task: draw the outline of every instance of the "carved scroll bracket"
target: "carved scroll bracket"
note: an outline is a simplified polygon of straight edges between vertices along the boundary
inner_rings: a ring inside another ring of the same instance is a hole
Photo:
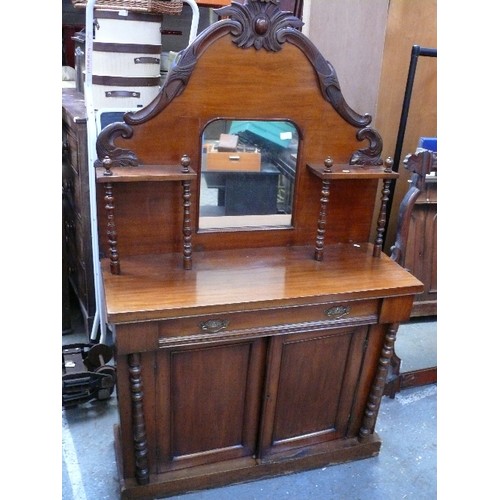
[[[369,141],[369,146],[366,148],[360,149],[354,152],[349,163],[352,165],[364,165],[379,166],[383,164],[381,157],[383,146],[383,142],[379,133],[372,128],[366,127],[357,132],[356,136],[359,141],[365,140],[365,139]]]
[[[133,128],[123,122],[117,122],[110,124],[103,128],[97,139],[96,146],[96,150],[98,158],[94,163],[95,168],[105,166],[103,160],[107,157],[110,161],[109,165],[124,166],[137,166],[139,163],[137,156],[133,151],[116,147],[114,142],[117,137],[121,137],[125,139],[130,139],[133,135]]]

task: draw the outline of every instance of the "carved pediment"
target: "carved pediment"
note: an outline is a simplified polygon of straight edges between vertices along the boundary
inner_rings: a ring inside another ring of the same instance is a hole
[[[279,0],[246,0],[244,4],[236,3],[216,10],[221,19],[204,30],[187,48],[180,52],[176,62],[170,70],[166,81],[156,98],[147,107],[124,114],[123,123],[108,125],[98,137],[97,148],[98,159],[96,165],[102,165],[103,156],[108,156],[115,165],[138,165],[138,160],[133,151],[116,147],[114,142],[117,137],[129,138],[133,137],[135,125],[144,123],[161,113],[174,99],[183,93],[203,53],[220,38],[230,36],[236,47],[242,50],[262,50],[276,53],[282,50],[284,44],[288,43],[298,48],[306,57],[317,76],[318,87],[323,97],[342,118],[351,125],[358,128],[357,140],[369,140],[369,147],[357,150],[352,156],[351,164],[381,165],[380,154],[383,142],[377,132],[368,127],[372,119],[369,114],[360,115],[347,104],[343,96],[335,69],[322,55],[316,47],[300,30],[302,21],[289,12],[280,11]],[[274,71],[271,66],[268,71]]]

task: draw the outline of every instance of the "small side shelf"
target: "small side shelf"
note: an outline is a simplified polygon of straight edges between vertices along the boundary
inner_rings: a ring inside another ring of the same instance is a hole
[[[183,155],[179,165],[154,165],[120,166],[112,167],[112,160],[106,156],[102,162],[105,167],[96,167],[96,182],[103,185],[105,193],[105,208],[107,216],[107,233],[109,247],[110,269],[112,274],[120,274],[120,263],[117,240],[117,232],[114,215],[115,205],[115,199],[113,187],[113,183],[142,182],[181,182],[182,186],[183,220],[183,266],[186,271],[192,268],[192,247],[191,240],[192,236],[191,215],[191,181],[197,177],[196,173],[190,166],[191,160],[187,155]]]
[[[330,170],[325,169],[325,165],[315,164],[307,164],[308,170],[318,177],[324,180],[368,179],[394,179],[398,178],[399,174],[383,166],[360,165],[340,164],[332,164]]]
[[[96,167],[96,179],[97,183],[138,182],[182,181],[195,179],[197,175],[195,171],[189,166],[187,172],[182,170],[178,165],[137,165],[139,166],[115,167],[110,170],[111,174],[107,174],[105,167]]]
[[[377,225],[377,235],[374,247],[373,256],[380,257],[385,229],[386,223],[386,214],[390,183],[399,177],[398,173],[392,170],[393,161],[390,157],[385,161],[384,165],[366,165],[334,164],[332,157],[327,157],[322,165],[318,164],[306,164],[309,171],[322,180],[322,185],[320,199],[320,209],[317,226],[315,253],[314,259],[318,261],[323,261],[324,244],[326,228],[326,222],[327,210],[330,194],[330,182],[340,180],[367,180],[372,179],[383,180],[382,194],[380,210]]]

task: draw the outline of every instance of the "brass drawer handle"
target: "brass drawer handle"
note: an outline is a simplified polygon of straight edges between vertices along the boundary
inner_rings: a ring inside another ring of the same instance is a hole
[[[349,314],[350,310],[350,308],[346,306],[335,306],[326,310],[325,313],[327,316],[331,318],[338,319],[345,316]]]
[[[227,328],[229,324],[229,320],[215,319],[211,319],[204,322],[200,323],[200,326],[203,332],[216,333],[221,331]]]

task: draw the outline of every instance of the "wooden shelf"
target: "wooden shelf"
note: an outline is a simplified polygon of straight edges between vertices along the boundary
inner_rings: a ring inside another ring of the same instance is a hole
[[[366,179],[374,178],[379,179],[394,179],[398,178],[399,174],[393,171],[386,171],[383,166],[352,165],[346,164],[337,164],[333,165],[330,172],[325,172],[325,166],[322,164],[307,164],[308,169],[316,176],[324,180]]]
[[[98,183],[137,182],[148,182],[193,180],[197,176],[195,171],[189,167],[189,172],[183,172],[181,165],[140,165],[135,167],[114,167],[111,169],[112,175],[105,175],[105,167],[100,167],[96,168],[96,179]]]

